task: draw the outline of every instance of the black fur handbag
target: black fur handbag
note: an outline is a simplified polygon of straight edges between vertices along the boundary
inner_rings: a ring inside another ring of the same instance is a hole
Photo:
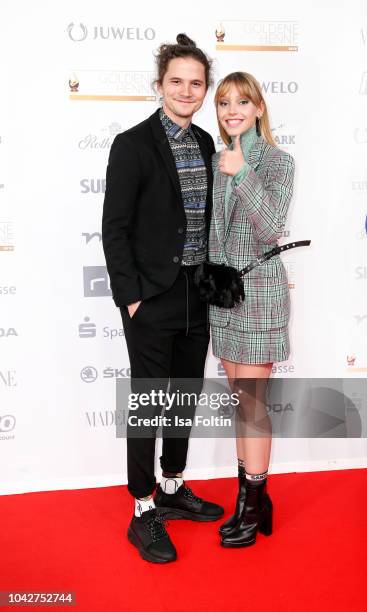
[[[205,262],[199,265],[194,276],[194,283],[198,287],[201,300],[213,305],[223,308],[231,308],[245,300],[243,280],[243,276],[272,257],[282,252],[282,251],[301,246],[307,246],[312,242],[309,240],[303,240],[276,247],[254,260],[243,269],[239,271],[234,267],[223,264],[218,264],[210,262]]]
[[[201,263],[195,273],[194,280],[196,285],[199,289],[200,299],[213,305],[219,306],[223,308],[231,308],[237,304],[244,300],[244,287],[241,275],[235,268],[224,264],[217,264],[209,262]]]

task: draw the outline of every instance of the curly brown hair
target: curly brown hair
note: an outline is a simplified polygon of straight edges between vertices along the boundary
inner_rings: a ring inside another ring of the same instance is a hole
[[[190,57],[201,63],[204,67],[205,72],[206,90],[213,84],[212,69],[212,62],[202,50],[195,45],[197,44],[184,33],[179,33],[176,38],[177,44],[169,44],[165,43],[160,46],[156,55],[155,56],[158,76],[154,83],[161,85],[164,77],[168,69],[169,62],[173,59],[178,58],[186,58]]]

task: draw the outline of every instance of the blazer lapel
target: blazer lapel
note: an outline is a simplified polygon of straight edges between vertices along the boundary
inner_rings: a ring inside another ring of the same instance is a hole
[[[182,203],[182,195],[176,166],[169,142],[159,117],[159,108],[150,118],[151,126],[152,128],[156,146],[161,156],[166,169],[172,182],[180,202]]]

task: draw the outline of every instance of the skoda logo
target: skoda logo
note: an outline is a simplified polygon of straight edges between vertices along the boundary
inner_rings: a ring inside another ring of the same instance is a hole
[[[80,23],[79,22],[79,26],[76,26],[73,22],[68,25],[67,30],[69,36],[72,41],[77,42],[83,41],[87,38],[88,32],[87,28],[84,24]]]
[[[82,379],[84,382],[89,383],[94,382],[97,378],[98,374],[96,369],[92,366],[85,366],[81,371],[80,375]]]

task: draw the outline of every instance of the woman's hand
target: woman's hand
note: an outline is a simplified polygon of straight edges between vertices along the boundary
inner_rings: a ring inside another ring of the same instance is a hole
[[[219,164],[219,169],[222,173],[227,175],[232,176],[236,175],[238,171],[242,168],[245,162],[242,151],[240,143],[240,136],[236,136],[235,138],[233,150],[225,149],[220,153]]]

